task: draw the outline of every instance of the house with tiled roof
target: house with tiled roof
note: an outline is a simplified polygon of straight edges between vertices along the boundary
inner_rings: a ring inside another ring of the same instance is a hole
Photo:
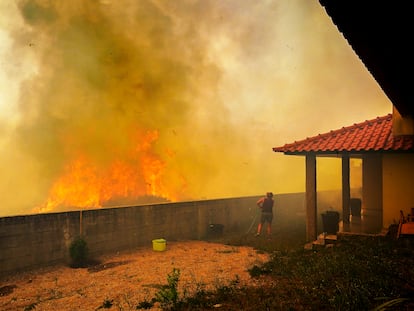
[[[309,138],[273,148],[273,152],[281,152],[287,155],[301,155],[306,157],[306,202],[308,234],[308,239],[313,240],[317,234],[316,230],[318,217],[316,202],[317,202],[316,175],[316,157],[330,157],[342,159],[342,218],[345,230],[350,218],[350,159],[355,158],[362,160],[362,210],[365,226],[361,229],[367,233],[378,233],[393,223],[400,215],[399,210],[405,210],[407,214],[412,206],[414,207],[413,179],[414,175],[414,135],[393,135],[393,114],[358,123]]]
[[[318,223],[316,157],[331,157],[340,158],[342,163],[342,187],[341,191],[342,203],[341,209],[342,230],[347,231],[352,229],[352,218],[351,214],[350,159],[361,159],[362,167],[361,207],[364,226],[358,228],[365,233],[379,233],[399,220],[400,212],[409,213],[414,206],[414,94],[406,72],[412,72],[412,59],[398,38],[412,36],[411,31],[408,3],[401,2],[397,5],[390,5],[389,1],[362,4],[355,0],[340,1],[318,0],[322,6],[358,56],[394,105],[391,114],[356,123],[352,125],[273,148],[273,152],[281,152],[287,155],[305,156],[306,174],[306,220],[307,240],[311,241],[317,238]]]

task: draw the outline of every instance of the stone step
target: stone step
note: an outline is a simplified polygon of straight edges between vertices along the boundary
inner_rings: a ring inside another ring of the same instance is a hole
[[[333,234],[329,234],[323,233],[318,236],[317,240],[314,241],[306,244],[304,247],[307,250],[311,250],[323,247],[333,247],[333,246],[337,240],[337,235]]]

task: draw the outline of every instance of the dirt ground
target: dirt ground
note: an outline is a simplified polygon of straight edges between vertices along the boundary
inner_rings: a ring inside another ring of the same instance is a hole
[[[180,273],[179,282],[179,290],[181,295],[193,293],[201,289],[212,289],[228,284],[233,281],[238,280],[241,284],[252,283],[247,269],[260,264],[269,260],[269,255],[255,250],[246,246],[233,246],[203,241],[180,241],[167,243],[165,251],[154,251],[151,247],[139,248],[130,252],[126,252],[99,258],[99,264],[86,268],[71,268],[67,266],[59,266],[49,267],[5,277],[0,280],[0,311],[17,310],[55,311],[84,310],[136,310],[136,306],[142,302],[151,300],[162,285],[167,285],[167,276],[175,269],[179,269]],[[152,310],[158,310],[155,306]]]

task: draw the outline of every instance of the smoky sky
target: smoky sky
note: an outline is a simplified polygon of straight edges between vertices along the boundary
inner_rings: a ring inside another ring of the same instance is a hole
[[[3,96],[0,117],[4,121],[0,128],[3,168],[0,177],[0,189],[3,205],[1,215],[27,213],[46,199],[53,184],[65,171],[67,164],[84,154],[100,168],[120,159],[128,162],[131,146],[139,145],[144,133],[157,132],[157,139],[151,143],[151,155],[163,162],[162,185],[173,190],[179,200],[257,195],[270,191],[277,193],[304,191],[304,158],[275,154],[271,148],[388,113],[391,107],[388,100],[316,0],[223,1],[195,0],[170,1],[144,0],[58,1],[26,0],[2,5],[2,11],[10,16],[1,23],[3,47],[0,53],[3,72],[1,78]]]

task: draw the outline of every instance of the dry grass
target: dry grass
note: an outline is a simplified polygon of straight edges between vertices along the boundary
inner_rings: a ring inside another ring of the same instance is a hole
[[[313,250],[304,250],[304,229],[298,230],[278,230],[269,241],[266,237],[254,237],[253,233],[233,235],[227,234],[212,241],[194,241],[168,242],[166,252],[154,252],[151,247],[138,249],[132,252],[101,258],[101,263],[88,268],[76,269],[60,266],[15,275],[0,281],[0,310],[134,310],[148,302],[168,283],[167,279],[174,268],[180,271],[178,286],[179,298],[170,310],[279,310],[283,311],[318,310],[414,310],[414,256],[413,239],[358,237],[342,239],[332,247]],[[161,309],[157,303],[151,310]]]
[[[136,306],[143,301],[149,301],[167,280],[167,275],[175,268],[180,270],[179,290],[182,294],[190,295],[200,290],[210,290],[227,284],[237,278],[243,285],[251,280],[247,269],[255,265],[260,265],[269,260],[269,255],[246,246],[233,246],[203,241],[182,241],[178,242],[167,242],[167,249],[162,252],[153,251],[151,246],[133,251],[100,258],[100,264],[86,268],[71,268],[67,266],[56,266],[23,273],[19,273],[0,280],[0,310],[33,310],[40,311],[57,310],[61,311],[70,310],[95,310],[107,308],[114,310],[136,310]]]

